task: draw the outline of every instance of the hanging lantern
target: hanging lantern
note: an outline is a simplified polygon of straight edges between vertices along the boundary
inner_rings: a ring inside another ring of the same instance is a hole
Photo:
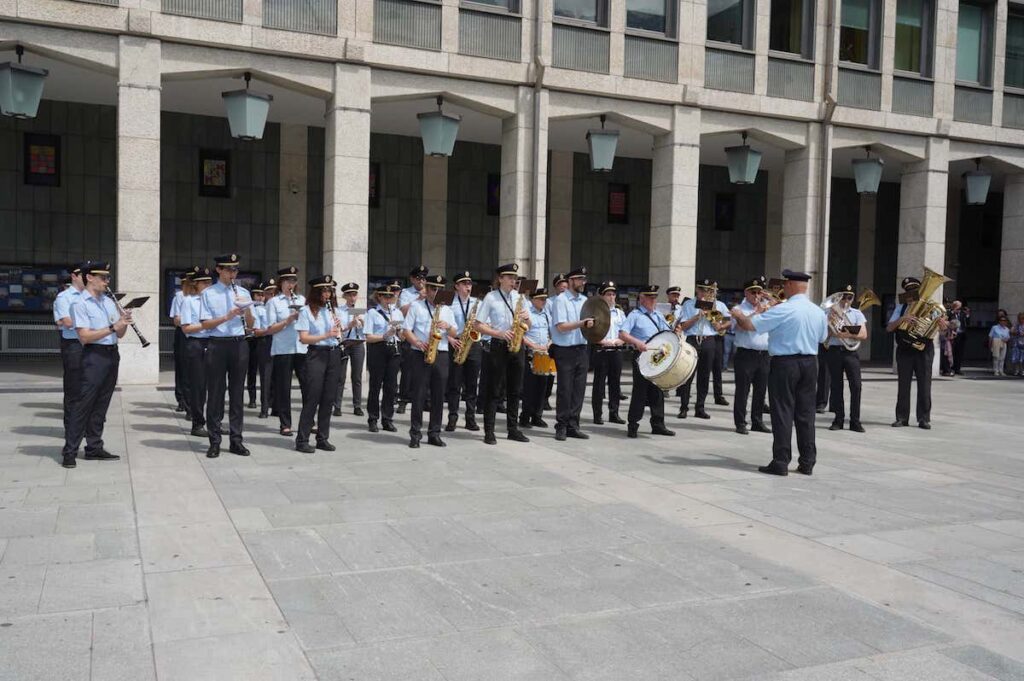
[[[443,97],[438,95],[436,102],[439,110],[417,114],[425,155],[436,157],[448,157],[452,155],[461,120],[461,116],[454,114],[445,114],[442,109]]]
[[[28,119],[36,117],[48,70],[21,64],[24,48],[17,44],[16,51],[18,63],[7,62],[0,65],[0,114],[17,118]]]
[[[753,149],[746,144],[747,134],[744,130],[742,134],[743,145],[739,146],[727,147],[725,150],[730,181],[734,184],[745,185],[754,183],[759,169],[762,153]]]
[[[262,139],[271,102],[273,99],[272,95],[253,91],[249,89],[252,74],[247,71],[244,75],[246,89],[222,93],[227,112],[228,121],[232,137],[245,140],[257,140]]]
[[[870,158],[870,146],[864,148],[868,156],[863,159],[855,159],[852,161],[857,193],[860,194],[877,194],[878,188],[881,180],[884,162],[881,158]]]
[[[967,205],[974,206],[985,205],[991,181],[991,174],[987,171],[981,169],[980,164],[980,159],[976,159],[976,170],[965,172],[963,175]]]
[[[604,128],[606,116],[600,115],[601,129],[588,130],[587,137],[592,171],[601,172],[610,172],[613,168],[619,134],[619,130],[608,130]]]

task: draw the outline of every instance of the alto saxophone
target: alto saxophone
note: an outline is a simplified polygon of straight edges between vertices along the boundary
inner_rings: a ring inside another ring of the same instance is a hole
[[[444,334],[439,327],[439,316],[441,309],[441,305],[436,305],[434,311],[428,336],[427,345],[424,354],[424,362],[428,365],[433,365],[437,358],[439,344]]]
[[[519,352],[522,346],[522,342],[527,328],[527,325],[520,320],[520,316],[523,310],[524,295],[520,294],[517,300],[512,327],[513,333],[513,337],[509,345],[509,352],[514,354]]]
[[[481,337],[480,333],[474,328],[479,300],[474,305],[469,316],[465,321],[465,325],[460,337],[460,346],[454,357],[453,361],[457,365],[463,365],[467,359],[473,344],[479,341]]]

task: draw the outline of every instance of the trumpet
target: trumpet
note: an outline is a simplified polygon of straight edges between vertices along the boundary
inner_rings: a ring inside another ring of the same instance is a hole
[[[105,293],[114,303],[119,313],[122,317],[126,316],[127,312],[120,302],[117,296],[111,293],[108,286]],[[144,348],[148,347],[151,343],[143,336],[133,319],[130,323],[131,328],[138,338],[142,347]]]
[[[246,312],[243,308],[241,316],[243,328],[243,334],[246,339],[252,338],[254,334],[252,329],[249,328]],[[232,280],[231,286],[233,294],[237,299],[238,295],[238,289],[235,283]]]

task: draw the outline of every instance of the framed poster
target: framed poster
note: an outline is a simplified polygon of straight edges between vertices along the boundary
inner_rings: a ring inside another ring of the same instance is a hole
[[[230,152],[225,150],[215,150],[201,149],[199,153],[199,196],[209,197],[230,198]]]
[[[24,137],[24,182],[28,185],[56,187],[60,187],[61,155],[61,138],[57,135],[31,133],[25,132]]]
[[[370,162],[369,167],[369,174],[368,191],[369,189],[368,204],[370,208],[378,208],[380,205],[380,193],[381,171],[379,162]]]
[[[500,216],[500,187],[501,179],[499,174],[488,174],[487,179],[486,214],[489,216]]]
[[[735,219],[735,202],[736,196],[732,193],[716,193],[714,207],[714,229],[717,231],[733,231]]]
[[[613,183],[608,183],[607,220],[609,224],[628,224],[628,219],[629,188],[628,184]]]

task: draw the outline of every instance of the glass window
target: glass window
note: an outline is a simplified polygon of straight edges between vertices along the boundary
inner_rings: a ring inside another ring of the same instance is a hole
[[[626,28],[651,31],[665,34],[669,33],[665,0],[626,0]]]
[[[467,0],[467,2],[474,4],[478,4],[502,8],[512,11],[516,11],[517,7],[509,0]]]
[[[857,63],[876,68],[875,49],[877,17],[876,4],[875,0],[842,0],[839,55],[841,61]]]
[[[804,15],[805,9],[803,0],[772,0],[770,7],[770,50],[805,55],[805,43],[804,34],[808,23]],[[808,0],[807,5],[813,4]]]
[[[924,20],[923,14],[924,6],[923,0],[898,0],[895,33],[895,45],[894,68],[903,71],[921,73],[921,66]]]
[[[1005,86],[1024,89],[1024,6],[1011,6],[1008,14],[1005,69]]]
[[[598,4],[598,0],[554,0],[554,16],[597,23],[599,18]]]
[[[990,6],[972,3],[961,3],[959,7],[957,41],[956,72],[956,81],[988,85],[990,45]]]
[[[749,49],[753,48],[750,27],[750,0],[708,0],[707,7],[707,40],[739,45]]]

